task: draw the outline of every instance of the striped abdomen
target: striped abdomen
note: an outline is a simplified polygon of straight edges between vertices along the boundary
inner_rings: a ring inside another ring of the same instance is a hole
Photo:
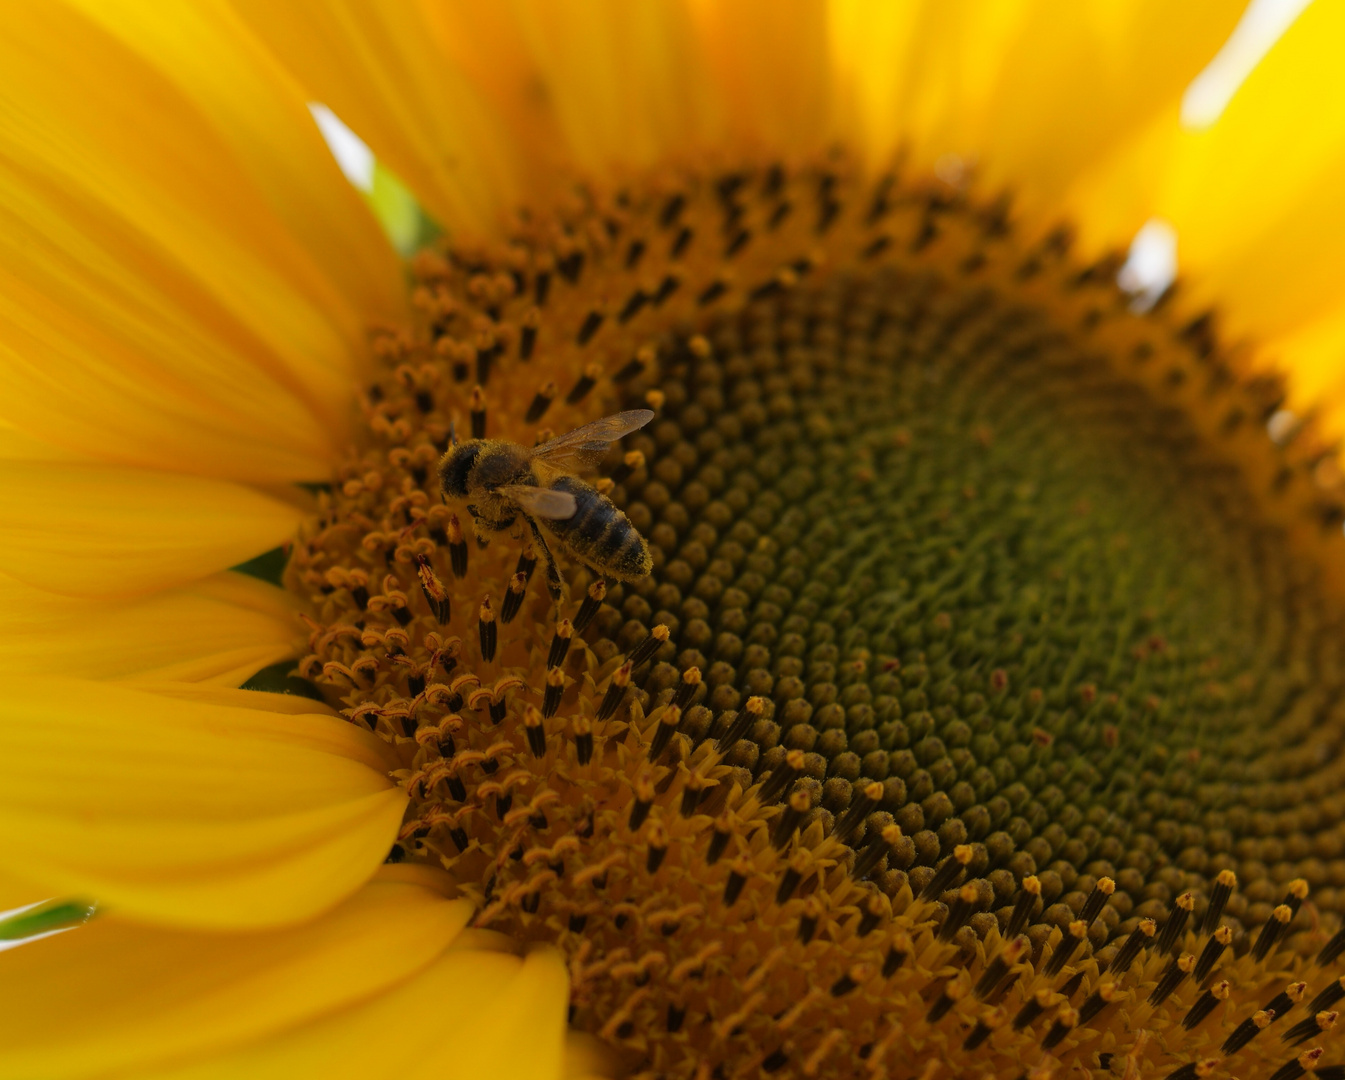
[[[544,522],[548,530],[576,555],[598,572],[625,580],[645,577],[652,570],[651,557],[644,539],[627,518],[610,500],[591,485],[576,477],[562,476],[549,486],[554,490],[568,492],[574,496],[577,506],[575,514],[567,520],[548,520]]]

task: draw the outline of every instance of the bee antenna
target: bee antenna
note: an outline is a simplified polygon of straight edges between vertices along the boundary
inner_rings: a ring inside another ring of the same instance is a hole
[[[456,446],[458,442],[456,431],[456,420],[450,422],[449,437],[449,446]]]

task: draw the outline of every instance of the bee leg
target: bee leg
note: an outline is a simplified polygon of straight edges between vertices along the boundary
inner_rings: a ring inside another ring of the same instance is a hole
[[[547,583],[548,591],[554,601],[558,603],[562,600],[562,582],[552,554],[538,526],[531,517],[527,516],[527,521],[546,564],[547,572]]]

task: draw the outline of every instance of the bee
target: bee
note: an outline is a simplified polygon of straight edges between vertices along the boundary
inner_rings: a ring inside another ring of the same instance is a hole
[[[477,538],[485,546],[490,534],[511,528],[520,516],[526,521],[546,562],[548,590],[555,601],[561,598],[561,579],[542,527],[561,546],[602,575],[629,581],[647,576],[652,570],[651,554],[643,537],[624,514],[595,487],[572,473],[582,466],[596,464],[616,440],[645,426],[655,415],[650,409],[625,411],[591,423],[532,448],[505,440],[473,439],[451,446],[438,464],[438,474],[445,499],[470,500],[467,509],[473,519]]]

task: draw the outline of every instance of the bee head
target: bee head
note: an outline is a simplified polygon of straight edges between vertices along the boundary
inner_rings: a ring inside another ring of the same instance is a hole
[[[439,478],[444,495],[449,498],[464,499],[468,497],[468,480],[470,472],[482,447],[482,440],[475,439],[451,445],[440,461],[438,468]]]

